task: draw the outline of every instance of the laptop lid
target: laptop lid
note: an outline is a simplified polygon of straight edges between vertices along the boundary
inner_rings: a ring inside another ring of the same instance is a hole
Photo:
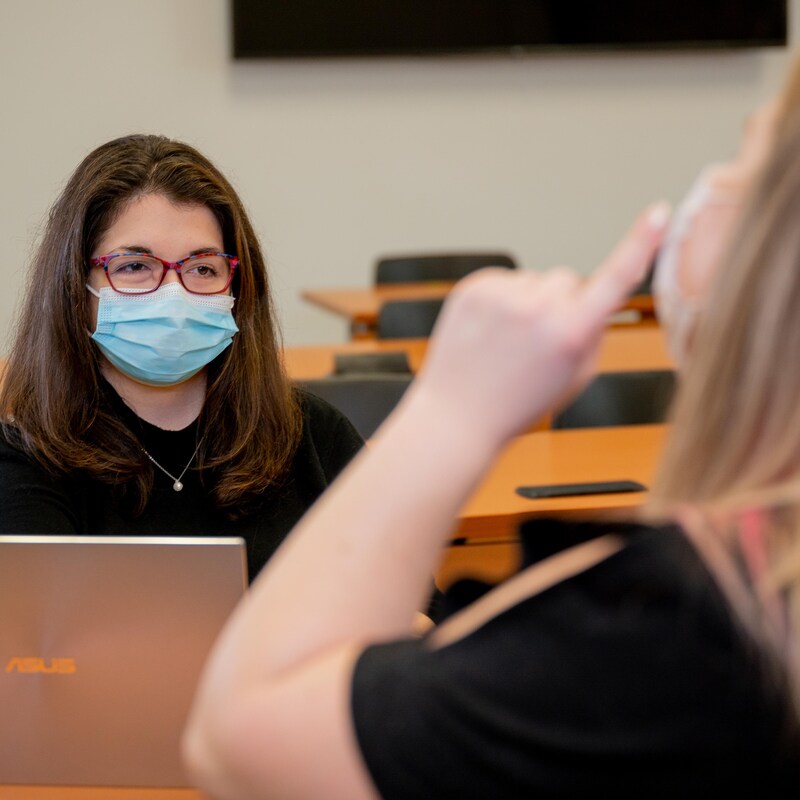
[[[247,586],[244,541],[238,538],[0,536],[0,784],[39,784],[129,786],[189,786],[179,760],[179,741],[202,666],[218,633]]]

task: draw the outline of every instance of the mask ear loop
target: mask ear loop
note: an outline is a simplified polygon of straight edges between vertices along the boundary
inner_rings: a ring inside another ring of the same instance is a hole
[[[99,300],[100,298],[100,293],[95,289],[87,283],[85,287],[89,292]],[[88,329],[84,329],[90,338],[94,335],[93,332]]]

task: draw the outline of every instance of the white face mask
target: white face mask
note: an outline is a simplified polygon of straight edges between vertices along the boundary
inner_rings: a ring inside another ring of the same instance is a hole
[[[721,192],[712,186],[711,179],[716,166],[709,166],[702,171],[675,212],[658,255],[654,270],[653,289],[656,314],[665,331],[669,349],[679,369],[685,364],[692,336],[700,314],[707,304],[708,277],[713,271],[713,264],[700,264],[687,257],[687,247],[690,237],[698,233],[695,226],[701,213],[711,205],[737,206],[740,199],[731,193]],[[725,224],[701,232],[709,241],[705,242],[707,252],[720,253],[730,231],[727,217]],[[694,287],[694,291],[687,288],[687,284]]]

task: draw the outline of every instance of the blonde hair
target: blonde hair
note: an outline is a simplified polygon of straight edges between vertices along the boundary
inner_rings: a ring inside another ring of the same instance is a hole
[[[800,62],[794,69],[783,96],[770,153],[751,194],[700,324],[672,411],[673,427],[645,514],[652,516],[679,515],[683,506],[705,519],[700,536],[712,530],[730,545],[741,513],[760,508],[767,532],[767,589],[788,599],[790,643],[800,641]],[[789,655],[796,697],[800,699],[800,675],[797,652]]]

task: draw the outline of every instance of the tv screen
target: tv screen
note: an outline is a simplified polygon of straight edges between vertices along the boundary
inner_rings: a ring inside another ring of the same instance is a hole
[[[386,55],[420,55],[495,52],[517,53],[569,49],[739,48],[785,45],[787,37],[787,0],[613,0],[609,2],[587,2],[583,0],[335,0],[232,0],[233,26],[233,54],[235,58],[263,58]]]

